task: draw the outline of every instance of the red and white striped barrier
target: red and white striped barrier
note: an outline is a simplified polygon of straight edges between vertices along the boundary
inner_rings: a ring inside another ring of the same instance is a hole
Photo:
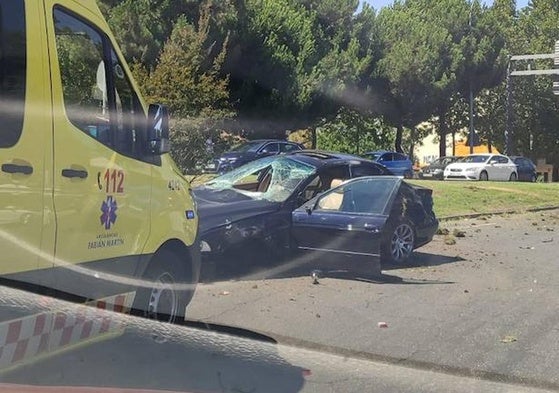
[[[42,313],[0,323],[0,370],[10,367],[18,363],[32,359],[40,355],[50,352],[55,352],[66,347],[86,342],[91,339],[122,331],[124,327],[120,316],[106,311],[112,311],[118,313],[129,313],[134,297],[134,292],[131,292],[101,299],[71,308],[71,312],[53,310],[52,312]]]

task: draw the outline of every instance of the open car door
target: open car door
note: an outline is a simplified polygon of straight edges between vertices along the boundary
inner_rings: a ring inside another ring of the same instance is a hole
[[[350,255],[380,258],[380,251],[382,231],[389,217],[392,205],[401,183],[401,178],[385,176],[381,177],[365,177],[351,180],[340,185],[311,200],[292,213],[292,233],[299,250],[311,251],[333,255]]]

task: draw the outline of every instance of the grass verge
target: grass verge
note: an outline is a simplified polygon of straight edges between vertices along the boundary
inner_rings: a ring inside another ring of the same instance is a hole
[[[533,183],[511,182],[483,182],[445,181],[413,180],[409,182],[433,189],[434,207],[435,213],[439,217],[478,213],[488,213],[500,211],[515,210],[522,211],[527,209],[552,206],[559,206],[559,183]]]

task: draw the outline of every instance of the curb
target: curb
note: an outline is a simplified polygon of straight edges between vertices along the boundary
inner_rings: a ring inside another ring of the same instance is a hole
[[[559,383],[552,381],[541,380],[536,378],[519,376],[506,374],[494,371],[435,363],[430,361],[416,360],[410,357],[406,358],[397,357],[383,354],[367,352],[312,342],[307,340],[288,337],[271,333],[265,333],[275,339],[279,345],[285,345],[290,347],[327,353],[334,355],[367,361],[381,363],[414,369],[438,373],[467,378],[480,379],[486,381],[533,388],[539,389],[554,390],[559,389]]]
[[[448,216],[438,217],[439,222],[446,221],[475,218],[491,216],[497,215],[516,214],[531,212],[536,212],[554,210],[559,210],[559,205],[555,205],[553,206],[549,206],[532,208],[522,209],[517,209],[505,210],[493,212],[477,213],[467,214]]]

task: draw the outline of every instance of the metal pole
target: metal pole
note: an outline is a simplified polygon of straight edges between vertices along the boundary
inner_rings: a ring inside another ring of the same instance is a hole
[[[505,137],[505,155],[512,155],[511,147],[512,131],[512,98],[511,73],[511,60],[509,59],[506,76],[506,121],[504,137]]]
[[[474,140],[475,136],[474,121],[474,111],[473,94],[471,85],[471,81],[470,83],[470,87],[469,96],[470,106],[469,111],[470,109],[469,117],[470,115],[469,136],[470,136],[469,140],[470,154],[473,154],[474,150]]]
[[[474,111],[473,106],[473,100],[472,81],[470,75],[469,88],[469,115],[470,119],[469,132],[469,140],[470,154],[473,154],[474,150],[474,138],[475,134],[473,114]],[[469,29],[471,34],[472,22],[473,2],[472,0],[470,4],[469,23]]]

